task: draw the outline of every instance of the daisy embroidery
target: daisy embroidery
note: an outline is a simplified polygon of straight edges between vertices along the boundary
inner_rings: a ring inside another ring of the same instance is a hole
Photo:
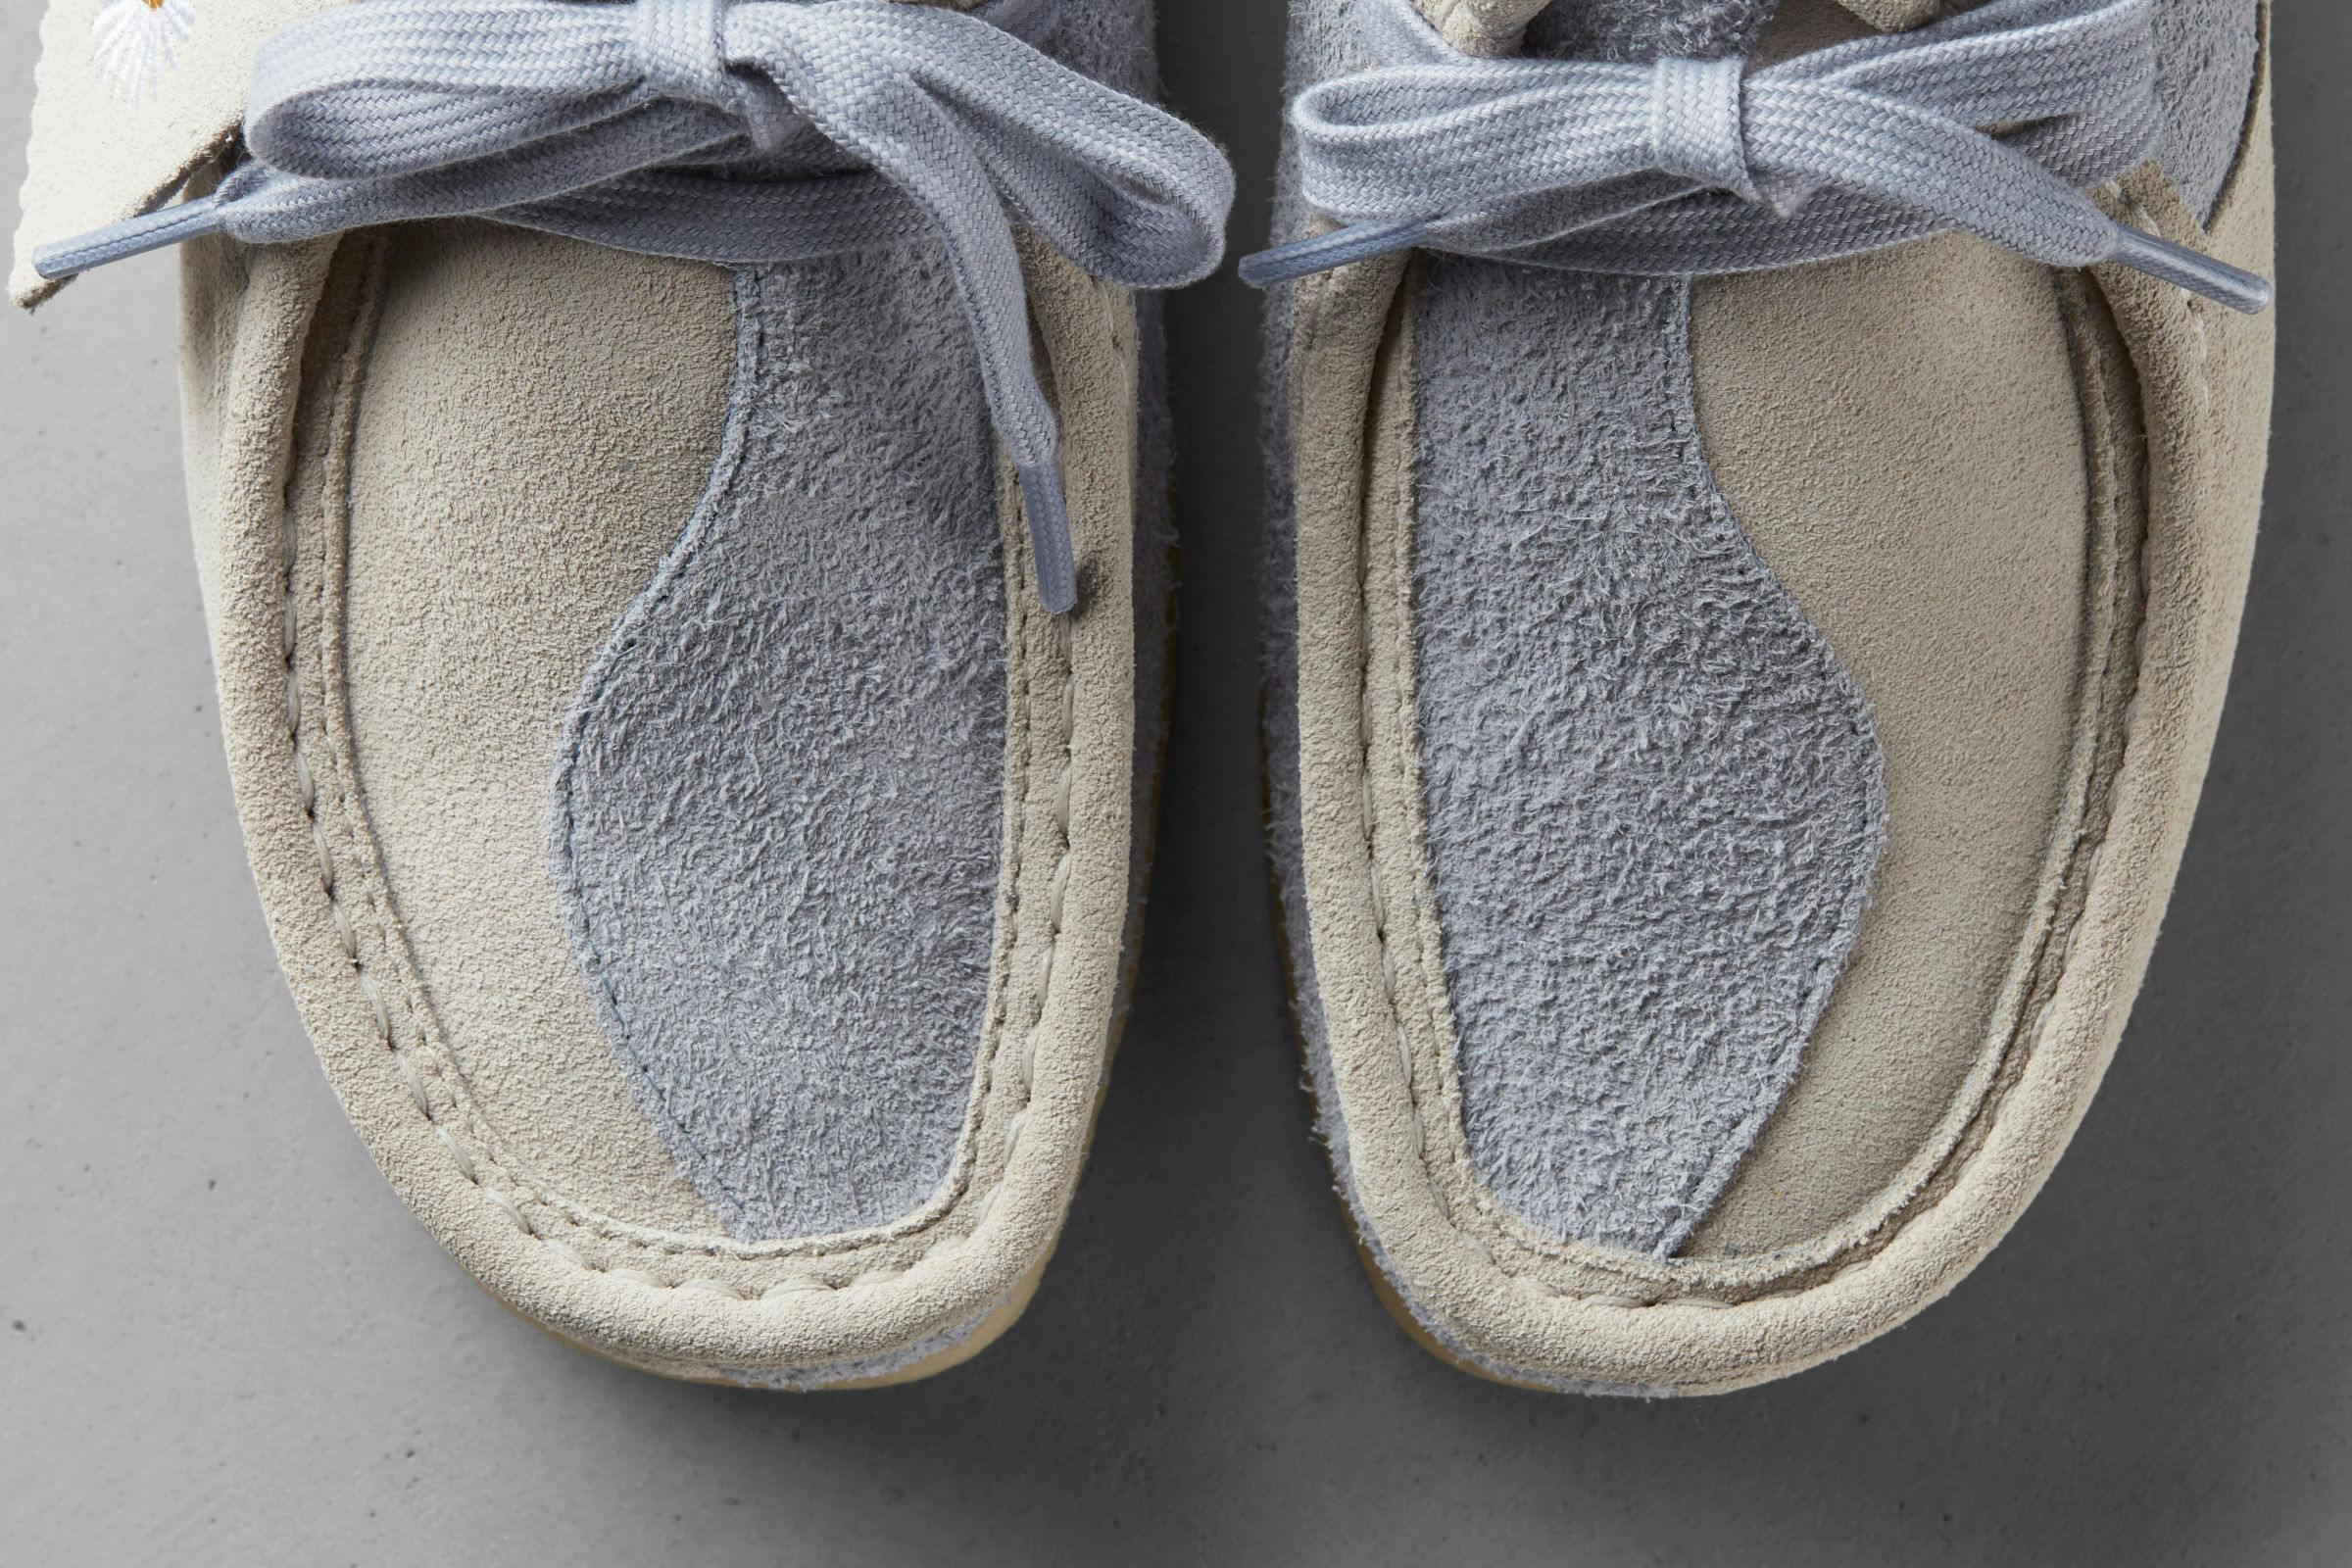
[[[123,102],[136,104],[156,88],[164,72],[174,63],[176,45],[192,32],[195,17],[189,0],[106,0],[93,23],[96,60],[101,74]]]

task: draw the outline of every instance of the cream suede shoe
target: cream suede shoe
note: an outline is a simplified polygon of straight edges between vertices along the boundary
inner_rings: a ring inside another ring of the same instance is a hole
[[[795,5],[429,0],[209,8],[127,6],[56,5],[46,23],[16,297],[127,250],[185,237],[183,364],[190,502],[237,802],[275,943],[331,1084],[388,1179],[464,1266],[515,1311],[596,1353],[667,1375],[786,1388],[900,1381],[954,1365],[1005,1330],[1033,1292],[1071,1199],[1128,992],[1160,751],[1172,570],[1155,303],[1123,285],[1166,286],[1213,267],[1230,176],[1208,143],[1137,99],[1152,82],[1147,8],[985,2],[968,13],[846,0]],[[506,220],[392,222],[487,208]]]
[[[1503,1381],[1592,1392],[1703,1393],[1767,1381],[1853,1348],[1945,1293],[2016,1220],[2083,1116],[2146,963],[2207,761],[2242,599],[2264,464],[2273,346],[2264,286],[2273,225],[2262,6],[2247,0],[2002,0],[1939,22],[1929,0],[1295,0],[1291,183],[1278,232],[1305,236],[1243,265],[1246,277],[1297,281],[1274,314],[1271,412],[1278,476],[1267,671],[1272,835],[1299,1025],[1338,1180],[1383,1298],[1440,1354]]]

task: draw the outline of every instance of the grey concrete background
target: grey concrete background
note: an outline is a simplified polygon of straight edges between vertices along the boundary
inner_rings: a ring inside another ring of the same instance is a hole
[[[2352,355],[2344,125],[2352,16],[2309,3],[2279,8],[2282,353],[2270,508],[2221,748],[2153,972],[2103,1096],[2044,1198],[1973,1279],[1908,1328],[1839,1362],[1758,1392],[1663,1405],[1548,1397],[1471,1381],[1398,1334],[1359,1275],[1297,1085],[1257,847],[1252,589],[1259,515],[1251,397],[1255,303],[1227,275],[1172,304],[1189,578],[1177,727],[1140,999],[1073,1223],[1027,1320],[971,1366],[904,1390],[800,1398],[672,1385],[592,1360],[525,1327],[469,1285],[392,1197],[333,1105],[274,967],[231,816],[179,494],[169,260],[152,258],[83,283],[33,319],[0,319],[0,1560],[10,1564],[786,1562],[2343,1563],[2352,1538],[2352,1039],[2351,564],[2343,524]],[[1171,96],[1234,148],[1244,178],[1236,250],[1263,234],[1282,23],[1271,0],[1169,0],[1163,43]],[[0,2],[0,188],[18,186],[37,0]]]

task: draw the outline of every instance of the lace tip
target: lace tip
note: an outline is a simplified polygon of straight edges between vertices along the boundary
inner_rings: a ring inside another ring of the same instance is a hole
[[[1432,220],[1418,219],[1390,222],[1353,224],[1245,256],[1236,267],[1241,279],[1250,286],[1263,288],[1409,248],[1428,232]]]
[[[2117,222],[2112,261],[2244,314],[2260,314],[2272,305],[2275,290],[2269,280],[2206,255]]]
[[[1053,615],[1068,614],[1076,604],[1074,554],[1058,468],[1050,461],[1041,465],[1019,466],[1017,473],[1031,540],[1037,590],[1044,609]]]
[[[32,267],[39,277],[52,281],[69,278],[98,267],[220,231],[224,223],[218,195],[209,195],[110,225],[33,251]]]

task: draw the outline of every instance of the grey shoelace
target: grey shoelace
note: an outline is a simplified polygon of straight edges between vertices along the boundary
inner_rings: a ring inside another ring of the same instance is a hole
[[[2119,263],[2247,313],[2265,309],[2272,293],[2265,279],[2113,220],[2083,191],[2120,176],[2146,157],[2161,125],[2149,0],[1999,0],[1919,29],[1859,40],[1752,70],[1741,58],[1628,63],[1467,56],[1452,49],[1409,0],[1365,0],[1363,15],[1380,68],[1317,84],[1292,107],[1305,202],[1344,226],[1243,259],[1242,277],[1260,287],[1413,246],[1610,274],[1699,275],[1776,269],[1868,251],[1957,228],[2052,267]]]
[[[34,266],[52,279],[210,232],[267,245],[422,217],[478,215],[637,252],[727,263],[787,261],[887,245],[921,232],[940,235],[978,347],[984,389],[998,433],[1019,473],[1041,602],[1055,614],[1073,608],[1077,589],[1051,406],[1037,379],[1012,223],[1017,220],[1089,273],[1131,288],[1168,289],[1204,277],[1219,262],[1233,175],[1214,144],[1171,116],[1070,70],[1033,47],[1053,0],[988,0],[968,12],[881,0],[358,0],[279,31],[258,53],[243,134],[249,157],[206,196],[42,250]]]

